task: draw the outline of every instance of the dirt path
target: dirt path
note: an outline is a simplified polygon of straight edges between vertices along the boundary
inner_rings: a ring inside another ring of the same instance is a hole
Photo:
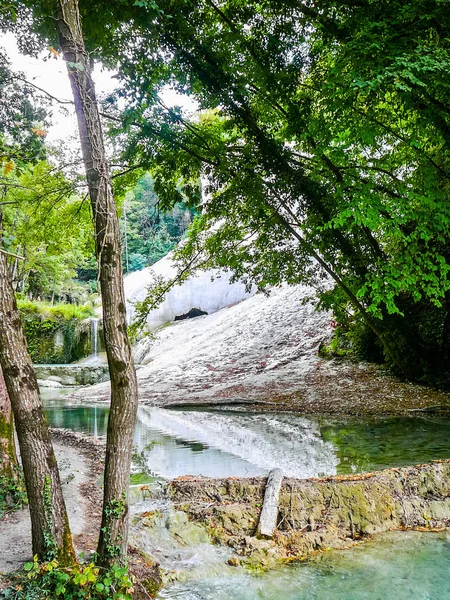
[[[94,550],[98,532],[100,513],[101,491],[97,483],[98,478],[101,471],[103,450],[89,439],[77,434],[63,430],[53,430],[52,435],[55,452],[59,467],[66,505],[75,546],[78,552],[88,553]],[[6,515],[0,522],[0,573],[7,573],[18,569],[27,561],[32,560],[31,535],[31,526],[28,506],[20,511]]]

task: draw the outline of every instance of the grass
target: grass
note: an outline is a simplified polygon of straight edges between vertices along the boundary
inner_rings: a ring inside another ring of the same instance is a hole
[[[22,313],[26,313],[30,315],[40,315],[42,319],[61,320],[69,320],[75,318],[81,320],[96,316],[93,306],[86,305],[66,304],[65,303],[55,304],[26,300],[18,300],[17,304],[19,309]]]

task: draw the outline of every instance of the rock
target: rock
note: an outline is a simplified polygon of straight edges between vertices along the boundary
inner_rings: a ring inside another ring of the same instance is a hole
[[[183,502],[188,502],[187,512],[191,523],[201,523],[217,543],[233,547],[242,557],[241,563],[255,570],[271,567],[278,560],[304,559],[318,551],[333,548],[346,548],[374,534],[402,528],[421,528],[432,529],[449,528],[450,524],[450,459],[411,467],[393,468],[373,473],[305,479],[285,478],[282,483],[278,506],[279,520],[272,539],[255,538],[255,529],[250,527],[252,517],[258,519],[266,478],[235,479],[229,480],[204,478],[193,481],[174,480],[169,483],[169,497],[180,506],[184,506]],[[212,489],[220,489],[224,504],[205,507]]]
[[[61,383],[57,381],[53,380],[49,378],[49,379],[44,380],[40,379],[37,379],[37,382],[40,387],[51,388],[56,388],[63,387]]]
[[[155,309],[150,312],[147,319],[147,326],[150,331],[154,331],[166,323],[174,321],[176,315],[182,315],[186,313],[193,307],[197,307],[201,310],[211,314],[248,298],[256,292],[255,286],[249,291],[244,283],[238,282],[231,283],[232,273],[215,269],[200,272],[190,277],[180,285],[176,285],[168,291],[163,302]],[[124,278],[124,283],[127,305],[127,314],[128,322],[132,321],[135,315],[135,307],[137,302],[141,302],[146,296],[148,287],[155,281],[155,277],[161,277],[166,280],[170,280],[176,276],[177,269],[172,257],[172,252],[150,267],[131,273]]]
[[[42,387],[80,386],[87,385],[91,385],[109,380],[109,373],[108,366],[103,364],[99,365],[70,364],[66,365],[41,365],[35,364],[34,367],[36,375],[38,379],[48,383],[43,383]]]

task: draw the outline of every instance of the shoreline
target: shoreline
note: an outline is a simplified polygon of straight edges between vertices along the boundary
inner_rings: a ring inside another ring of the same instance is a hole
[[[300,381],[296,381],[295,365],[277,381],[260,381],[256,375],[250,381],[236,385],[232,377],[229,385],[214,387],[214,381],[206,380],[198,382],[187,378],[182,384],[168,381],[163,387],[159,383],[152,388],[151,372],[146,373],[146,366],[138,370],[139,405],[171,409],[239,409],[266,412],[280,412],[329,416],[403,416],[429,411],[450,412],[450,394],[441,390],[401,380],[378,365],[340,360],[326,360],[316,357],[316,366]],[[79,388],[68,397],[75,403],[109,403],[109,382],[101,384]],[[293,378],[291,384],[289,372]]]

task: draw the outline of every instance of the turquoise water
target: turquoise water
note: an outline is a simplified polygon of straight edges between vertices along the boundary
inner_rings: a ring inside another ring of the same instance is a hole
[[[327,474],[359,472],[425,462],[435,459],[450,457],[450,419],[444,416],[420,416],[379,419],[307,417],[291,414],[269,414],[223,411],[172,410],[144,407],[139,409],[135,435],[135,447],[150,472],[166,478],[189,474],[211,476],[248,476],[266,474],[269,468],[282,465],[287,474],[299,477]],[[197,566],[181,573],[181,580],[161,591],[158,598],[166,600],[450,600],[450,533],[395,532],[378,536],[374,541],[348,550],[325,553],[304,564],[290,565],[260,576],[251,576],[242,569],[226,566],[226,559],[214,560],[209,564],[200,551],[204,545],[190,549],[190,561]],[[68,428],[96,436],[105,436],[109,411],[105,405],[87,406],[70,403],[65,390],[58,389],[45,392],[46,413],[51,426]],[[215,551],[210,546],[204,550],[208,556]]]
[[[167,600],[379,600],[445,600],[450,598],[450,533],[441,534],[410,532],[396,532],[379,536],[375,541],[344,551],[335,551],[324,554],[308,563],[293,565],[257,577],[246,574],[237,569],[234,576],[215,577],[175,584],[161,592],[157,598]]]
[[[450,419],[445,416],[428,416],[369,418],[339,418],[309,417],[293,414],[268,414],[218,410],[214,411],[174,410],[143,407],[139,409],[135,434],[135,447],[151,473],[169,478],[190,474],[216,477],[265,475],[271,467],[282,465],[287,476],[305,477],[373,471],[393,466],[406,466],[450,457]],[[66,390],[57,388],[43,392],[47,416],[51,426],[67,428],[95,436],[104,436],[106,432],[109,409],[104,405],[89,406],[73,404],[65,397]]]
[[[94,436],[101,436],[106,435],[109,412],[109,408],[102,406],[82,406],[76,405],[74,406],[61,404],[57,405],[46,403],[45,410],[48,422],[51,427],[64,428]]]

